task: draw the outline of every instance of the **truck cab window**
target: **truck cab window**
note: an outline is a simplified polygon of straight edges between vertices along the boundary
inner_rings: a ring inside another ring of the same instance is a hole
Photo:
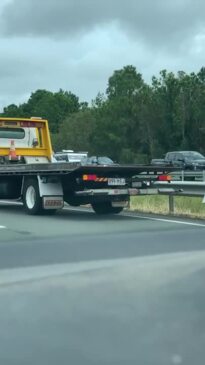
[[[25,135],[25,133],[24,129],[20,128],[1,128],[0,131],[0,138],[7,139],[24,139]]]

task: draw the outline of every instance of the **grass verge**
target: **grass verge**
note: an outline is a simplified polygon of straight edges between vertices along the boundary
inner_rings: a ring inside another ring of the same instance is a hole
[[[134,211],[150,213],[165,214],[169,214],[169,200],[168,196],[161,196],[155,195],[157,196],[150,196],[132,197],[130,204],[130,210]],[[202,198],[196,197],[174,197],[174,215],[189,216],[189,217],[200,218],[205,219],[205,204],[202,203]]]

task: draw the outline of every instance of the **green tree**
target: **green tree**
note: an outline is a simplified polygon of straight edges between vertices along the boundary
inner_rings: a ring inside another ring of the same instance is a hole
[[[65,119],[60,128],[59,133],[52,135],[52,139],[53,145],[55,151],[59,151],[63,149],[69,149],[81,151],[86,151],[93,152],[92,143],[92,134],[96,120],[94,114],[91,109],[87,108],[83,110],[81,110],[77,113],[73,114]]]
[[[21,108],[14,104],[11,104],[9,105],[3,109],[3,113],[0,114],[2,116],[13,117],[17,117],[15,118],[23,116],[22,113],[23,115]]]
[[[44,90],[38,90],[31,94],[30,98],[27,102],[22,104],[18,107],[13,104],[5,108],[4,109],[2,115],[4,116],[25,117],[29,118],[32,116],[36,116],[48,119],[50,129],[53,133],[57,133],[60,125],[67,116],[80,110],[80,108],[86,108],[86,103],[80,103],[78,97],[70,92],[64,91],[60,89],[58,92],[54,93],[50,91]]]
[[[135,96],[139,91],[142,86],[143,86],[144,82],[140,73],[137,72],[135,67],[129,65],[122,68],[124,69],[114,71],[113,75],[109,78],[108,83],[108,87],[106,91],[106,93],[109,99],[114,98],[128,97],[129,98]]]
[[[140,150],[140,137],[136,130],[139,126],[139,120],[136,105],[139,103],[141,91],[144,85],[141,74],[139,74],[133,66],[127,66],[122,69],[115,71],[108,81],[108,86],[106,92],[107,99],[103,94],[98,94],[98,95],[93,105],[96,117],[96,126],[93,135],[93,144],[97,153],[102,155],[105,154],[116,160],[124,162],[130,157],[133,162],[135,156]]]
[[[59,90],[59,92],[53,93],[49,91],[45,90],[37,90],[36,92],[31,94],[31,96],[26,104],[24,104],[23,109],[26,114],[37,116],[40,116],[49,120],[49,125],[52,132],[55,133],[58,131],[59,127],[65,118],[69,115],[76,112],[80,109],[80,105],[78,97],[71,93],[63,90]]]
[[[28,101],[18,106],[14,104],[6,106],[1,115],[11,117],[23,117],[40,116],[49,120],[55,151],[64,148],[82,150],[88,150],[90,154],[107,155],[120,162],[132,163],[147,162],[153,157],[162,157],[167,151],[185,149],[191,149],[205,152],[205,68],[201,68],[198,73],[187,73],[180,71],[176,74],[163,69],[158,76],[153,76],[151,85],[147,85],[134,66],[128,65],[119,70],[115,70],[108,80],[108,86],[105,94],[99,92],[90,107],[87,102],[79,102],[78,97],[70,92],[60,90],[54,93],[46,90],[38,90],[32,93]]]

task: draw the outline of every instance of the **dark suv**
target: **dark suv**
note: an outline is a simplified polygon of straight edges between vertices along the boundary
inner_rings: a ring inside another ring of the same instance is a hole
[[[164,162],[173,165],[177,167],[180,167],[188,169],[195,169],[193,170],[200,169],[205,169],[205,157],[201,154],[199,152],[193,151],[177,151],[173,152],[168,152],[166,155]]]

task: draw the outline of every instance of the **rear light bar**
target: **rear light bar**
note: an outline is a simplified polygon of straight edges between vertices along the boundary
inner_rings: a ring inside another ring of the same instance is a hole
[[[21,127],[28,128],[43,128],[44,126],[44,124],[39,122],[27,121],[21,121],[20,124]]]
[[[158,177],[158,181],[169,181],[169,183],[172,179],[170,175],[159,175]]]
[[[17,122],[13,121],[4,121],[4,126],[16,126],[17,124]]]
[[[97,177],[97,175],[93,174],[95,175],[91,174],[93,175],[88,174],[90,175],[83,175],[82,179],[84,180],[82,181],[89,181],[102,182],[100,183],[105,182],[109,181],[108,180],[108,178],[102,177]]]
[[[106,181],[109,179],[105,178],[100,178],[96,176],[98,175],[92,174],[84,174],[82,177],[83,181],[98,181],[103,182],[101,181]],[[159,181],[168,181],[170,182],[172,178],[171,177],[170,175],[159,175],[157,179]]]
[[[8,126],[15,127],[30,128],[44,128],[44,123],[32,121],[0,121],[0,127],[5,127],[3,126],[10,127]]]

